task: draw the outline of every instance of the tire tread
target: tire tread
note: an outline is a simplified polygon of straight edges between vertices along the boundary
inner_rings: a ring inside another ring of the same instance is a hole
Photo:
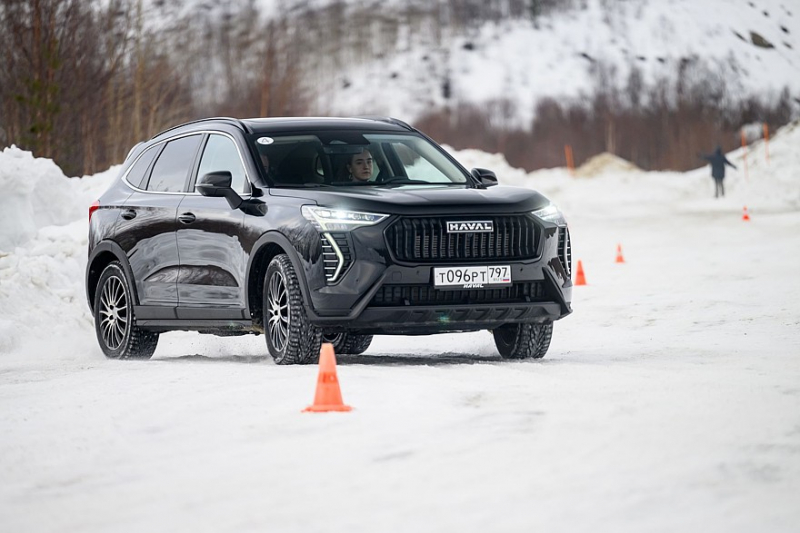
[[[285,365],[296,364],[313,364],[318,362],[322,336],[322,330],[310,323],[306,314],[299,282],[297,275],[289,258],[286,254],[279,254],[272,259],[265,275],[263,302],[264,309],[266,340],[268,349],[277,364]],[[268,313],[267,306],[267,297],[270,277],[275,270],[279,270],[283,275],[289,301],[289,332],[286,346],[282,353],[277,351],[271,346],[269,334],[266,330]]]

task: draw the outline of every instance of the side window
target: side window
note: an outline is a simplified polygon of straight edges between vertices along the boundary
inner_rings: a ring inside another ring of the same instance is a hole
[[[391,144],[404,167],[406,174],[409,179],[418,179],[430,182],[451,182],[451,180],[427,159],[423,156],[415,151],[411,146],[403,143],[391,143]]]
[[[139,188],[143,188],[142,182],[145,177],[146,172],[158,151],[159,147],[157,146],[146,150],[132,166],[127,176],[127,181],[132,185]]]
[[[242,162],[235,144],[231,139],[225,136],[212,134],[210,135],[202,156],[198,172],[198,180],[204,175],[210,172],[221,171],[227,171],[231,172],[232,178],[232,188],[239,193],[245,193],[249,192],[245,171]]]
[[[192,135],[168,142],[155,163],[147,188],[148,191],[165,192],[183,192],[188,174],[201,139],[201,135]]]

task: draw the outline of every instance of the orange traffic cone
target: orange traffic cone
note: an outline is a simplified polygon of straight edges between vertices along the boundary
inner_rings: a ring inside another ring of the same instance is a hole
[[[622,252],[621,246],[619,243],[617,247],[616,263],[624,263],[625,261]]]
[[[336,371],[336,363],[333,345],[329,343],[323,343],[321,347],[319,365],[319,371],[316,391],[313,405],[306,408],[303,412],[351,411],[352,407],[343,404],[341,393]]]
[[[581,285],[587,285],[581,261],[579,260],[578,262],[576,275],[574,284],[578,286]]]
[[[748,210],[746,206],[743,207],[743,211],[742,220],[745,221],[750,221],[750,217],[748,213]]]

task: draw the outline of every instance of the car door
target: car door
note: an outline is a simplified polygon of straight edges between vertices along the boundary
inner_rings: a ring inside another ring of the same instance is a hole
[[[244,317],[247,257],[240,240],[240,236],[245,214],[239,209],[232,209],[224,198],[205,197],[193,191],[183,198],[178,210],[178,224],[177,239],[180,262],[180,273],[178,279],[179,319],[219,319]],[[206,137],[192,187],[206,172],[227,171],[232,174],[232,188],[242,196],[249,196],[251,190],[242,155],[232,136],[220,133],[210,133]]]
[[[189,135],[165,142],[147,172],[138,184],[129,183],[134,191],[125,203],[120,218],[117,241],[126,253],[134,278],[140,306],[166,307],[172,309],[178,305],[177,281],[179,270],[179,262],[176,235],[176,220],[177,208],[184,196],[202,135]],[[136,312],[142,318],[148,316],[146,308]]]

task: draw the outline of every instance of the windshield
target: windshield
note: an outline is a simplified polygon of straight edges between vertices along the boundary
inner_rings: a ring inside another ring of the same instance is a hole
[[[468,183],[468,177],[431,143],[419,135],[363,133],[352,131],[336,132],[319,132],[315,134],[284,136],[270,136],[266,134],[256,134],[252,136],[265,174],[274,185],[289,187],[358,186],[439,186],[464,185]]]

